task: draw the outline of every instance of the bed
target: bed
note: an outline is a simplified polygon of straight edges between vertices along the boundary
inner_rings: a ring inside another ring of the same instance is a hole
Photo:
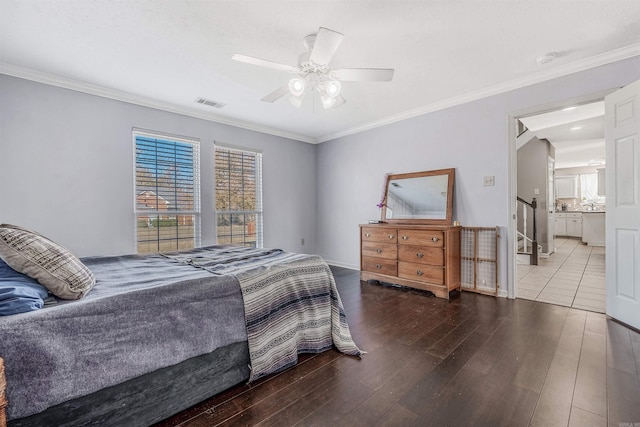
[[[358,357],[364,354],[352,340],[332,273],[327,264],[318,256],[289,253],[275,249],[260,249],[229,246],[211,246],[180,252],[145,256],[133,255],[110,257],[82,258],[82,263],[95,275],[95,286],[79,300],[60,300],[39,310],[0,318],[0,357],[4,358],[8,426],[151,425],[239,383],[250,382],[295,365],[299,353],[318,353],[335,347],[343,353]],[[3,393],[0,388],[0,413]]]

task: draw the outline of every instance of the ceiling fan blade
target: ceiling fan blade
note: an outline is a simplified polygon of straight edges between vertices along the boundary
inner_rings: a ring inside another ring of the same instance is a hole
[[[293,72],[299,72],[299,69],[296,67],[288,65],[249,56],[240,54],[234,54],[232,57],[233,60],[250,64],[284,71]]]
[[[351,68],[347,69],[341,69],[335,70],[336,75],[340,81],[391,81],[394,74],[394,69],[385,69],[363,68]]]
[[[327,65],[330,61],[341,43],[344,36],[343,34],[323,27],[320,27],[315,39],[314,46],[311,52],[309,59],[319,65]]]
[[[262,98],[261,101],[268,102],[274,102],[285,95],[291,92],[289,90],[288,84],[277,89],[271,93]]]

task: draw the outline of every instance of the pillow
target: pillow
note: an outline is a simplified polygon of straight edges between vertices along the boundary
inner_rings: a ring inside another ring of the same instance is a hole
[[[95,284],[95,278],[93,274],[81,261],[65,248],[34,232],[10,224],[1,224],[0,229],[0,256],[11,268],[36,280],[56,296],[62,299],[81,299]]]
[[[35,280],[12,269],[4,262],[0,259],[0,316],[12,315],[40,309],[44,306],[44,300],[48,295],[46,288],[39,284]]]

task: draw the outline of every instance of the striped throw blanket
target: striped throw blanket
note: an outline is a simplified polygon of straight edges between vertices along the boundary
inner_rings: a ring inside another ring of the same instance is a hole
[[[267,375],[296,365],[299,353],[320,353],[334,346],[347,355],[360,356],[364,353],[356,345],[352,339],[332,272],[324,260],[320,256],[289,253],[275,249],[262,249],[219,246],[195,249],[191,251],[164,255],[218,275],[234,275],[238,279],[243,296],[251,366],[250,382]]]

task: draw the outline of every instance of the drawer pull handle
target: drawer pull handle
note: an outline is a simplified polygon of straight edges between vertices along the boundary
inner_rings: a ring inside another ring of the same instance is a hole
[[[391,234],[388,235],[389,239],[394,239],[395,237],[395,235]]]
[[[422,276],[424,274],[421,270],[417,270],[416,274],[419,276]]]
[[[409,239],[409,236],[405,235],[404,236],[403,234],[402,239],[405,241]]]
[[[419,258],[421,258],[425,255],[422,253],[416,253],[416,257]]]
[[[438,242],[440,239],[436,236],[435,236],[430,239],[434,242]]]
[[[370,233],[365,233],[365,237],[367,237],[367,238],[371,236]]]
[[[377,264],[374,266],[378,269],[382,269],[382,265],[381,264]]]
[[[375,250],[377,251],[376,252],[379,254],[381,254],[383,250],[379,248]]]

